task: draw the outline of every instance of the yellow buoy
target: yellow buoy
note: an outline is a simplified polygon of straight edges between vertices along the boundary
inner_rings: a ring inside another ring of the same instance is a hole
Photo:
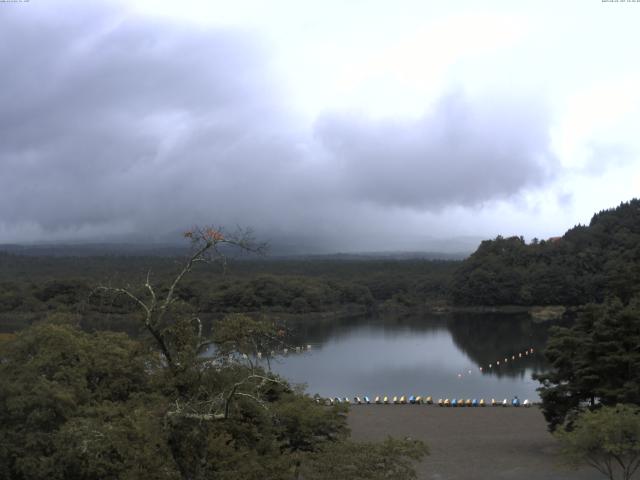
[[[383,402],[384,404],[388,404],[389,402],[388,396],[384,396]]]

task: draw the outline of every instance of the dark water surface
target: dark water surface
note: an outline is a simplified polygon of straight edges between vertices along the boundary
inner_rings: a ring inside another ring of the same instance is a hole
[[[544,371],[545,365],[541,352],[546,341],[549,324],[535,324],[527,316],[501,315],[466,315],[445,317],[437,316],[393,318],[360,318],[299,322],[293,326],[296,344],[311,345],[310,352],[286,355],[272,362],[271,368],[294,383],[307,383],[307,392],[325,397],[331,396],[430,395],[436,398],[511,398],[515,395],[522,399],[539,400],[536,390],[539,384],[531,378],[532,373]]]

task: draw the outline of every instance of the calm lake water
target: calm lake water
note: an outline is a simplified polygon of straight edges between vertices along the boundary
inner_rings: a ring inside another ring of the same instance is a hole
[[[359,318],[300,322],[294,325],[294,344],[312,345],[310,352],[289,354],[271,362],[271,368],[294,383],[305,383],[309,394],[319,393],[322,397],[365,395],[372,397],[379,395],[430,395],[436,398],[511,398],[515,395],[522,399],[539,400],[536,389],[540,384],[531,378],[532,373],[544,371],[545,364],[541,353],[546,341],[549,324],[536,324],[526,316],[500,315],[458,315],[447,317]]]

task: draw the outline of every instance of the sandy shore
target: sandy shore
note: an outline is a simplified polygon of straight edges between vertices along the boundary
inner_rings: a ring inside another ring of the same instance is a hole
[[[423,440],[428,444],[431,454],[417,467],[419,479],[440,480],[484,479],[577,480],[595,480],[605,478],[595,470],[588,468],[578,471],[567,470],[559,465],[556,442],[546,429],[546,423],[538,407],[526,408],[497,407],[475,408],[443,408],[435,406],[417,405],[353,405],[349,414],[349,422],[354,440],[380,440],[389,435],[400,438],[409,437]]]

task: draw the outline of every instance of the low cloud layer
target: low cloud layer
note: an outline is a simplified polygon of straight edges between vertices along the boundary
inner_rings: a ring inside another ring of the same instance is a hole
[[[417,119],[374,119],[347,112],[325,112],[309,125],[299,120],[295,111],[284,109],[287,99],[266,50],[250,32],[202,29],[126,15],[124,11],[108,7],[74,7],[72,13],[36,5],[3,10],[0,20],[0,64],[6,66],[0,91],[0,242],[97,239],[110,235],[150,237],[181,229],[194,223],[250,224],[265,233],[336,237],[336,245],[358,241],[375,229],[386,246],[404,213],[434,213],[450,207],[472,207],[518,195],[524,190],[540,187],[553,178],[558,166],[550,151],[548,119],[532,100],[478,100],[459,92],[444,96]]]

